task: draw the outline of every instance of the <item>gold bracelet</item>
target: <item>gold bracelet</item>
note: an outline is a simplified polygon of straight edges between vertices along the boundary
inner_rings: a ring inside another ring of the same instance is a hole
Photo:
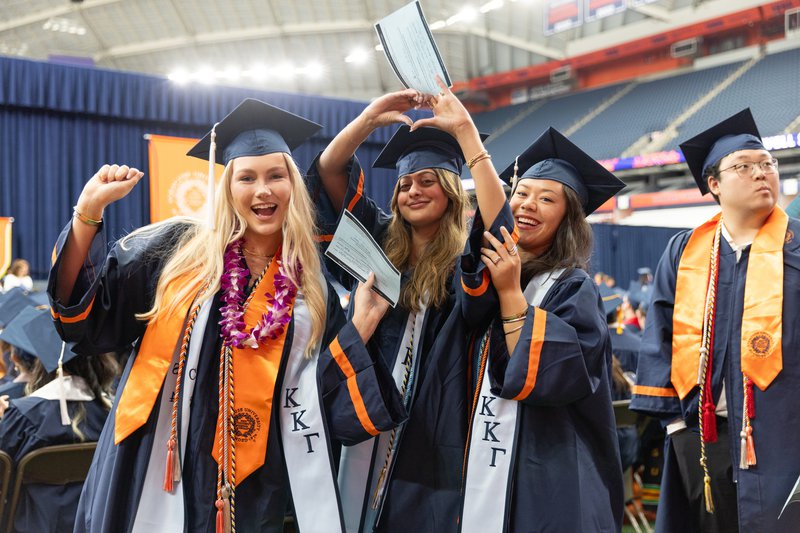
[[[470,170],[479,162],[485,159],[491,159],[491,155],[484,149],[475,156],[465,163]]]
[[[74,206],[73,211],[74,209],[74,217],[86,224],[92,226],[100,226],[102,223],[102,218],[99,220],[95,220],[88,217],[82,214],[77,210],[77,206]]]
[[[526,306],[525,310],[519,313],[509,316],[501,316],[501,319],[504,323],[508,321],[513,321],[513,320],[526,317],[528,312],[528,308]]]
[[[517,318],[509,319],[503,319],[502,321],[503,325],[515,323],[523,321],[525,321],[527,317],[527,312],[526,315]]]
[[[511,330],[503,332],[506,334],[504,335],[507,335],[516,332],[520,330],[525,326],[523,325],[521,325]]]

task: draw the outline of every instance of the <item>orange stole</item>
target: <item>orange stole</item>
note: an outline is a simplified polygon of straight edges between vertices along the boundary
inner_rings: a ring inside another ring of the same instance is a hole
[[[782,369],[781,338],[782,334],[783,246],[789,217],[777,205],[758,233],[751,247],[745,290],[745,301],[743,315],[741,364],[743,372],[764,391]],[[677,274],[673,326],[671,381],[681,400],[697,385],[700,346],[702,337],[703,315],[710,273],[710,258],[714,235],[721,213],[694,230],[681,257]]]
[[[288,326],[276,340],[268,340],[256,349],[249,348],[233,349],[233,359],[235,395],[234,402],[234,430],[236,442],[236,483],[240,482],[264,463],[269,429],[274,389]],[[116,411],[115,441],[117,445],[145,423],[151,412],[172,361],[173,353],[181,339],[182,329],[193,298],[180,302],[176,312],[148,325]],[[273,261],[257,287],[244,316],[247,329],[252,329],[268,306],[265,295],[268,286],[274,294],[274,277],[278,270],[278,261]],[[219,446],[221,435],[221,419],[218,415],[215,443],[212,453],[215,460],[219,460]],[[179,278],[165,290],[166,302],[185,278]],[[157,446],[167,443],[153,443]]]
[[[234,405],[233,426],[235,445],[235,463],[235,481],[237,485],[249,475],[264,464],[267,446],[274,392],[289,324],[287,324],[280,336],[274,340],[267,339],[255,349],[247,347],[232,349],[233,367]],[[265,294],[267,287],[274,296],[274,278],[278,271],[280,261],[273,260],[258,286],[253,289],[254,294],[245,312],[244,320],[248,331],[255,326],[263,313],[269,308]],[[222,418],[218,416],[212,457],[219,462],[222,439]],[[293,298],[288,304],[290,316],[294,302]],[[280,258],[280,249],[275,255]]]

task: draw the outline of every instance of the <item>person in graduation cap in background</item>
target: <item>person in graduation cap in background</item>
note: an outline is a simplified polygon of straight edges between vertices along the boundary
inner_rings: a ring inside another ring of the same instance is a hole
[[[777,204],[779,185],[777,162],[765,147],[748,108],[681,144],[687,164],[702,194],[711,192],[722,211],[700,227],[677,234],[669,243],[658,265],[640,356],[631,408],[660,419],[667,429],[665,461],[656,529],[660,532],[699,531],[707,532],[758,531],[775,533],[800,531],[800,507],[790,506],[778,517],[800,473],[800,351],[800,332],[796,326],[800,310],[800,221],[789,218]]]
[[[31,354],[35,359],[26,397],[12,400],[0,424],[0,449],[8,453],[16,465],[30,452],[47,446],[97,441],[111,408],[111,385],[118,372],[118,367],[113,357],[109,354],[92,357],[77,357],[69,345],[64,345],[55,330],[49,310],[29,308],[11,323],[8,329],[14,329],[14,343],[28,345]],[[59,533],[72,530],[83,483],[77,482],[61,486],[33,483],[25,484],[14,516],[13,531],[20,533]]]
[[[612,289],[602,286],[598,288],[603,304],[611,340],[612,352],[618,359],[623,371],[635,374],[641,342],[641,337],[627,327],[623,321],[622,311],[624,304],[624,299]]]
[[[402,272],[400,301],[381,321],[371,346],[391,371],[410,415],[402,426],[359,446],[343,448],[339,476],[348,531],[456,531],[461,473],[466,435],[467,373],[463,354],[467,332],[455,306],[454,267],[466,240],[466,209],[470,206],[459,177],[468,155],[482,154],[481,136],[472,125],[470,144],[442,130],[422,127],[411,131],[411,119],[403,113],[426,104],[426,97],[411,89],[388,94],[374,101],[325,148],[308,172],[309,189],[320,207],[322,233],[332,233],[344,209],[349,209],[376,239],[394,265]],[[364,194],[364,173],[354,152],[375,129],[403,122],[371,166],[396,170],[398,178],[390,205],[390,213],[386,213]],[[353,279],[331,261],[328,268],[346,288],[353,286]],[[330,238],[321,238],[323,249]]]
[[[33,307],[36,305],[30,294],[18,287],[11,290],[9,292],[0,294],[0,331],[6,327],[20,313],[29,307]],[[4,369],[4,374],[0,382],[0,387],[8,386],[9,388],[14,389],[11,383],[19,377],[15,364],[11,359],[13,352],[0,338],[0,349],[2,357],[2,365]]]
[[[215,162],[226,166],[213,198],[213,228],[190,220],[172,220],[136,231],[115,245],[106,258],[106,245],[98,230],[104,208],[128,194],[143,174],[125,166],[105,166],[87,183],[78,201],[75,216],[59,238],[49,285],[56,325],[63,337],[76,342],[76,350],[89,355],[122,348],[137,339],[137,349],[123,373],[113,415],[103,432],[78,510],[75,530],[97,532],[174,532],[281,531],[291,492],[297,524],[304,533],[343,531],[330,440],[354,443],[393,427],[406,416],[390,377],[375,366],[364,346],[388,306],[366,284],[356,293],[357,311],[347,324],[335,293],[323,277],[314,237],[312,204],[290,151],[319,130],[319,125],[257,100],[247,99],[212,129],[188,154],[209,160],[211,181]]]
[[[26,387],[31,381],[37,358],[33,355],[34,349],[23,329],[23,325],[38,313],[37,309],[31,306],[25,308],[0,331],[0,340],[10,345],[10,358],[15,368],[16,378],[0,385],[0,418],[9,406],[9,400],[20,398],[26,395]]]
[[[500,175],[512,181],[512,199],[507,203],[501,184],[488,160],[473,167],[479,209],[461,264],[459,295],[465,320],[476,332],[468,357],[473,361],[474,384],[460,532],[585,531],[619,532],[623,504],[622,475],[610,393],[611,354],[608,330],[597,287],[585,270],[591,250],[591,230],[584,218],[625,185],[552,128],[518,158],[521,177],[513,176],[514,163]],[[450,90],[442,86],[442,93],[433,99],[434,118],[420,120],[417,124],[437,126],[450,131],[461,131],[472,119]]]

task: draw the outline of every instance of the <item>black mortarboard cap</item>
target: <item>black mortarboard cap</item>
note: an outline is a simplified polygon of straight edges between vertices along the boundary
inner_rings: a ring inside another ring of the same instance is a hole
[[[704,131],[692,138],[680,144],[685,159],[698,187],[703,194],[707,194],[709,190],[707,182],[707,169],[729,154],[741,150],[765,150],[762,140],[751,111],[747,108]]]
[[[216,135],[215,162],[225,166],[232,159],[245,156],[257,156],[280,152],[291,154],[291,150],[298,146],[321,129],[320,125],[294,114],[256,99],[246,99],[211,129]],[[208,161],[212,135],[210,131],[194,146],[186,154]]]
[[[0,327],[4,327],[24,309],[27,307],[34,307],[35,303],[27,295],[21,288],[16,288],[3,295],[4,297],[0,303]]]
[[[427,168],[438,168],[445,169],[460,175],[466,159],[456,139],[449,134],[437,128],[429,127],[421,127],[411,132],[409,125],[402,125],[396,131],[373,163],[372,168],[380,168],[397,169],[398,178]],[[488,138],[488,134],[480,133],[482,141]]]
[[[611,288],[601,284],[598,288],[603,303],[605,315],[608,316],[616,312],[616,309],[624,302],[621,296]]]
[[[7,324],[0,334],[0,339],[13,346],[32,355],[34,351],[33,346],[22,327],[26,324],[40,312],[31,306],[26,306],[12,319]]]
[[[590,214],[625,187],[624,183],[554,128],[550,127],[513,162],[500,173],[500,178],[515,187],[516,183],[512,183],[514,177],[519,172],[523,173],[517,177],[517,182],[523,179],[546,179],[560,182],[575,191],[580,199],[586,215]]]
[[[32,348],[31,353],[41,361],[48,373],[57,370],[62,348],[62,340],[59,336],[52,319],[49,310],[35,310],[35,314],[21,326],[30,342]],[[65,363],[77,356],[72,350],[73,343],[66,343],[62,362]]]

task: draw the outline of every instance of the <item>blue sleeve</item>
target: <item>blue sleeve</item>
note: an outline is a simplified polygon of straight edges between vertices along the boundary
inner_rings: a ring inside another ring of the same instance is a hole
[[[585,274],[579,277],[573,276],[558,282],[542,308],[531,305],[513,353],[509,355],[503,341],[492,351],[491,370],[493,391],[501,397],[521,401],[528,404],[554,406],[570,404],[595,392],[598,387],[607,382],[610,360],[610,339],[597,288],[591,279]]]
[[[334,207],[322,184],[321,178],[318,171],[319,154],[308,170],[306,177],[306,183],[313,202],[316,207],[320,233],[318,237],[318,243],[323,254],[332,238],[344,209],[349,210],[380,244],[391,219],[375,202],[364,194],[364,172],[356,156],[352,157],[347,167],[348,181],[347,189],[342,208],[338,209]],[[340,284],[349,290],[355,286],[355,280],[335,263],[326,257],[326,266],[328,270]]]
[[[651,302],[649,307],[638,360],[636,378],[631,405],[632,410],[648,414],[666,421],[680,417],[682,412],[679,398],[671,382],[673,316],[677,270],[681,255],[691,232],[683,232],[673,237],[668,244],[655,272]]]
[[[482,244],[485,229],[479,209],[475,214],[469,236],[460,260],[456,262],[455,282],[456,294],[462,310],[463,317],[470,328],[481,328],[486,326],[493,318],[499,314],[499,300],[496,292],[491,282],[489,271],[481,260],[480,251]],[[488,230],[500,242],[505,241],[499,229],[504,226],[516,240],[517,234],[514,219],[507,201]]]
[[[395,427],[405,420],[407,415],[393,378],[380,357],[368,350],[352,322],[345,322],[343,311],[331,308],[339,305],[337,298],[329,298],[328,331],[324,340],[328,347],[321,352],[318,367],[321,391],[326,409],[328,425],[332,438],[346,445],[356,444]],[[330,294],[335,294],[330,287]]]
[[[4,451],[11,456],[15,464],[29,452],[47,445],[47,442],[40,442],[37,433],[37,427],[15,406],[15,402],[11,400],[9,408],[6,411],[0,423],[0,450]]]
[[[49,275],[48,288],[56,328],[64,340],[76,342],[75,351],[87,355],[91,355],[124,349],[144,333],[145,323],[137,319],[135,315],[149,310],[152,305],[160,271],[167,255],[163,252],[189,227],[186,223],[166,225],[149,235],[131,238],[124,245],[122,241],[115,243],[109,253],[102,228],[93,239],[87,258],[79,274],[69,301],[63,302],[56,297],[56,290],[63,248],[71,234],[71,221],[63,230],[56,244],[54,263]]]

